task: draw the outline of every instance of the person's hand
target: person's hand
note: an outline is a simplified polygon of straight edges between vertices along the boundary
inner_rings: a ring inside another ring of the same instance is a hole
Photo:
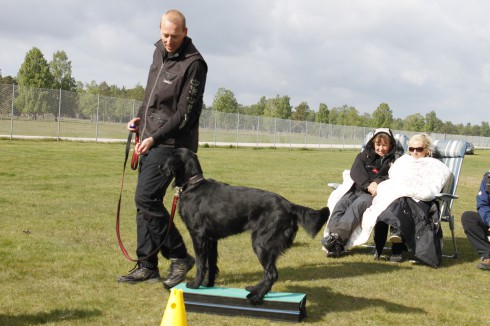
[[[140,155],[148,153],[148,152],[154,144],[154,140],[153,137],[150,137],[145,139],[140,143],[136,144],[135,149],[135,153],[138,155]]]
[[[371,183],[368,187],[367,189],[368,191],[373,197],[377,195],[377,183],[375,182],[371,182]]]
[[[137,132],[139,128],[140,117],[136,117],[129,121],[127,125],[127,129],[132,132]]]

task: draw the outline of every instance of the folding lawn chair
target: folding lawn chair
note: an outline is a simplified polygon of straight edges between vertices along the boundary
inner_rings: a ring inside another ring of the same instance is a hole
[[[459,197],[455,194],[464,157],[466,152],[467,142],[460,140],[434,140],[434,150],[432,157],[439,159],[452,171],[452,177],[443,188],[441,193],[436,195],[436,200],[438,200],[440,207],[440,221],[449,223],[454,250],[452,255],[442,255],[445,257],[456,258],[458,254],[454,230],[455,223],[452,211],[453,201]]]

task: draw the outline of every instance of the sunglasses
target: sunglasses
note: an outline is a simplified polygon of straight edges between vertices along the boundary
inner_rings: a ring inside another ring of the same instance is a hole
[[[419,153],[424,151],[426,149],[423,147],[409,147],[408,150],[409,148],[409,152],[419,152]]]

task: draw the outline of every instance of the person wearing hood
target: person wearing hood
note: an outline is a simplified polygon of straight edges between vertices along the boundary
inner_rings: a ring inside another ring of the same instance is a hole
[[[335,206],[329,219],[328,226],[329,233],[321,240],[322,244],[327,251],[327,256],[334,256],[338,257],[344,250],[345,245],[349,239],[353,230],[357,228],[361,223],[363,213],[371,204],[377,193],[378,184],[388,179],[388,172],[396,157],[396,141],[390,128],[379,128],[374,131],[373,135],[366,145],[364,150],[358,154],[350,170],[350,176],[354,182],[349,191],[344,195],[340,199]]]

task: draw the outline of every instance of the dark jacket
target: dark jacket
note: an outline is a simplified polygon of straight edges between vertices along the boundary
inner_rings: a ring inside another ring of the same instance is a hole
[[[396,141],[393,134],[389,128],[380,128],[375,130],[373,135],[367,143],[364,150],[358,154],[350,170],[350,175],[354,182],[354,188],[351,190],[361,190],[367,192],[368,185],[372,182],[380,183],[388,179],[388,173],[389,169],[396,158]],[[391,140],[391,148],[387,155],[381,157],[375,153],[373,139],[381,133],[385,133],[389,135]]]
[[[176,52],[171,54],[166,51],[161,40],[155,43],[156,48],[154,52],[153,59],[150,69],[144,99],[138,114],[140,118],[139,131],[142,140],[153,136],[155,143],[154,147],[165,147],[174,148],[183,147],[188,148],[196,152],[198,145],[198,137],[199,119],[201,112],[207,72],[207,66],[202,56],[193,44],[191,39],[186,37],[180,49]]]
[[[478,194],[476,198],[477,204],[477,210],[484,224],[490,226],[490,193],[489,195],[490,187],[490,171],[485,173],[481,182],[480,187]]]

